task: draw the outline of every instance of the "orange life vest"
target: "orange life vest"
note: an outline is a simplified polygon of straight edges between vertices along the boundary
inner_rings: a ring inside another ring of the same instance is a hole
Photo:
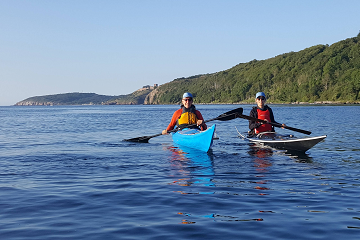
[[[271,122],[270,113],[269,109],[262,111],[261,109],[257,109],[258,119],[265,120],[265,119],[269,122]],[[261,132],[273,131],[272,130],[272,126],[273,125],[265,123],[267,124],[263,124],[256,128],[255,129],[255,133],[257,134]]]
[[[180,117],[177,121],[177,123],[176,125],[180,128],[185,128],[189,126],[187,125],[192,125],[197,123],[198,117],[197,119],[195,107],[191,106],[190,109],[186,109],[184,106],[182,109],[182,113]],[[197,128],[197,126],[192,126],[195,128]]]

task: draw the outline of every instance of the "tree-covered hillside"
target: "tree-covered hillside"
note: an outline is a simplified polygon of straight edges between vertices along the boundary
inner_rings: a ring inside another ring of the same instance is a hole
[[[100,95],[93,93],[67,93],[63,94],[60,94],[40,96],[31,97],[17,103],[14,105],[25,105],[29,106],[36,105],[74,105],[95,104],[93,105],[101,104],[110,100],[119,97],[113,96]]]
[[[195,101],[203,103],[229,103],[244,102],[248,101],[252,102],[256,92],[263,91],[268,95],[269,101],[286,103],[291,102],[337,101],[344,102],[358,102],[360,97],[359,95],[360,87],[360,34],[356,37],[347,39],[331,45],[319,45],[308,48],[298,52],[292,52],[284,54],[265,60],[258,61],[254,60],[247,63],[241,63],[227,70],[212,74],[200,75],[188,78],[176,79],[169,83],[160,86],[157,90],[157,92],[149,104],[162,104],[179,102],[183,93],[190,90],[195,96]]]

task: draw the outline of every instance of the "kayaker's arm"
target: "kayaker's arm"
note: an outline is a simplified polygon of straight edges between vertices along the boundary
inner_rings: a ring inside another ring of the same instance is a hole
[[[201,115],[200,111],[196,110],[196,112],[195,112],[198,119],[197,123],[198,124],[196,125],[201,127],[201,130],[206,130],[207,128],[207,126],[205,122],[204,121],[202,114]]]
[[[170,131],[174,129],[176,124],[176,121],[180,118],[182,111],[182,109],[177,109],[179,110],[175,111],[169,124],[167,128],[165,129],[168,131]]]
[[[250,120],[249,121],[249,129],[252,131],[256,128],[260,126],[262,123]],[[257,118],[258,118],[258,117],[257,113],[256,108],[252,108],[252,110],[250,112],[250,117]]]
[[[181,115],[182,111],[181,109],[177,109],[179,110],[175,111],[173,115],[169,124],[166,129],[162,131],[162,135],[166,135],[170,133],[167,132],[170,131],[174,129],[176,124],[176,122],[179,118]]]

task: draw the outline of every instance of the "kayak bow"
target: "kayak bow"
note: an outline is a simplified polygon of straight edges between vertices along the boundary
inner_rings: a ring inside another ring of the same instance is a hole
[[[205,131],[201,131],[197,129],[188,129],[188,128],[172,133],[172,138],[174,143],[176,144],[205,152],[208,152],[211,147],[213,142],[213,138],[215,131],[216,125],[214,124],[206,130]]]

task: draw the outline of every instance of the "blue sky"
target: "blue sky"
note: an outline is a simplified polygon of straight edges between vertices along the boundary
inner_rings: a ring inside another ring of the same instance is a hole
[[[28,97],[71,92],[89,92],[107,95],[118,95],[131,93],[145,85],[163,84],[177,78],[221,71],[254,59],[263,60],[288,52],[297,51],[319,44],[331,44],[357,35],[360,30],[360,1],[356,0],[304,0],[300,1],[278,0],[217,0],[97,0],[31,0],[0,0],[0,105],[12,105]]]

